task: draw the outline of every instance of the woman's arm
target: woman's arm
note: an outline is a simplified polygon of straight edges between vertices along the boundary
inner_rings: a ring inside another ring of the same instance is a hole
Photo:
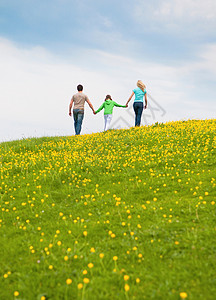
[[[131,100],[134,94],[134,92],[132,92],[132,93],[128,100],[126,104],[126,107],[128,107],[128,104]]]
[[[145,93],[145,107],[144,107],[146,110],[147,106],[147,93]]]

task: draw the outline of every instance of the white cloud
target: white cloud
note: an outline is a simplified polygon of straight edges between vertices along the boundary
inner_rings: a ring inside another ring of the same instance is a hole
[[[200,54],[201,59],[204,61],[204,65],[203,67],[211,74],[213,78],[216,78],[216,42],[215,44],[211,44],[207,45],[204,46],[202,52]]]
[[[109,19],[111,18],[106,17],[101,15],[101,16],[98,17],[99,21],[105,28],[109,28],[113,27],[113,22]]]
[[[191,81],[189,80],[195,80],[199,81],[200,85],[198,88],[202,88],[202,82],[206,84],[209,80],[209,83],[214,82],[216,86],[216,54],[215,56],[216,50],[216,44],[207,44],[202,46],[201,46],[197,51],[195,59],[192,61],[187,62],[187,64],[184,64],[179,67],[179,74],[180,72],[182,79],[184,76],[185,80]],[[210,95],[212,91],[210,91],[212,90],[207,88],[205,93]],[[214,93],[216,97],[216,91],[214,88]]]
[[[216,26],[216,0],[205,0],[207,1],[199,0],[155,0],[148,3],[141,0],[137,0],[134,11],[134,17],[136,21],[146,23],[148,29],[150,28],[154,30],[161,31],[165,29],[172,32],[174,31],[177,32],[183,31],[185,35],[192,32],[196,35],[202,34],[206,34],[210,32],[214,33]]]
[[[216,4],[215,0],[204,0],[206,1],[198,0],[163,0],[158,3],[159,4],[158,8],[155,9],[154,14],[157,17],[163,17],[180,18],[189,19],[187,18],[213,20],[216,16]]]
[[[101,51],[81,49],[79,54],[72,53],[70,57],[59,57],[40,47],[24,48],[14,44],[5,39],[0,39],[0,71],[1,93],[0,128],[0,140],[7,140],[31,136],[58,135],[70,135],[74,132],[72,119],[68,115],[68,107],[71,95],[75,93],[77,84],[82,83],[96,110],[99,106],[107,93],[111,94],[114,100],[122,104],[126,102],[138,79],[142,79],[147,86],[148,92],[166,112],[166,116],[162,116],[162,111],[155,112],[156,116],[154,120],[150,110],[146,111],[145,115],[149,122],[164,121],[195,117],[200,117],[204,118],[212,116],[213,110],[199,103],[199,95],[195,94],[192,98],[190,92],[191,88],[190,75],[198,72],[206,65],[206,72],[215,72],[215,67],[208,60],[209,55],[214,55],[214,46],[209,46],[202,52],[201,59],[194,64],[185,64],[180,68],[173,66],[158,64],[151,62],[144,58],[130,58]],[[103,131],[103,113],[94,117],[90,109],[86,106],[85,119],[83,125],[83,133]],[[115,108],[113,122],[116,122],[119,117],[123,117],[126,122],[132,126],[134,122],[132,108],[128,110]],[[91,64],[86,65],[91,60]],[[193,109],[193,115],[190,114]]]

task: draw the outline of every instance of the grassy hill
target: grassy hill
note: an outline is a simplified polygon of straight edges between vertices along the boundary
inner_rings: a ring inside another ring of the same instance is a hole
[[[0,168],[1,172],[0,193],[0,300],[19,299],[39,300],[52,299],[186,299],[215,299],[216,291],[216,188],[216,120],[193,121],[175,122],[125,130],[112,130],[107,132],[80,136],[30,139],[0,144]]]

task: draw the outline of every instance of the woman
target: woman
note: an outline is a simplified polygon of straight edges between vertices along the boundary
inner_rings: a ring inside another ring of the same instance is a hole
[[[142,113],[143,111],[143,99],[145,96],[145,105],[144,107],[146,110],[147,106],[147,96],[146,87],[141,80],[138,80],[137,84],[137,88],[134,89],[131,95],[126,104],[127,108],[128,106],[128,105],[134,94],[135,96],[135,98],[133,106],[135,113],[135,126],[140,126]]]
[[[96,114],[104,108],[104,120],[105,122],[104,131],[106,131],[110,128],[110,124],[112,119],[112,114],[114,106],[119,107],[126,107],[126,105],[122,105],[118,104],[112,100],[111,96],[109,95],[107,95],[104,102],[103,103],[95,113]]]

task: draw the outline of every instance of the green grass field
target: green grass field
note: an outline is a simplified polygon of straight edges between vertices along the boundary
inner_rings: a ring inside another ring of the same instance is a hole
[[[62,299],[85,299],[114,299],[216,299],[216,157],[216,120],[191,120],[123,130],[112,130],[107,132],[81,136],[29,139],[0,144],[0,168],[1,172],[0,193],[1,197],[0,206],[0,300],[21,299],[29,300]]]

